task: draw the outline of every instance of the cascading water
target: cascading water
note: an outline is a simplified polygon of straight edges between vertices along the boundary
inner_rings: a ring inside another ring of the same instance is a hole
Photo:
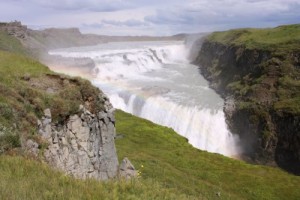
[[[172,42],[130,42],[108,43],[90,47],[71,48],[52,51],[50,54],[66,57],[88,57],[93,59],[96,65],[94,72],[96,75],[91,81],[108,95],[114,107],[152,121],[159,124],[173,128],[178,133],[187,138],[192,145],[197,148],[229,156],[239,155],[238,138],[230,133],[227,128],[223,111],[223,101],[214,91],[209,88],[206,80],[200,75],[197,67],[191,64],[186,60],[187,52],[183,43],[176,41]]]

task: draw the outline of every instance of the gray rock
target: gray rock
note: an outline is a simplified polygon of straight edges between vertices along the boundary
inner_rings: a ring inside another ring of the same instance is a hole
[[[106,113],[103,111],[102,111],[98,113],[98,117],[99,119],[103,119],[107,117],[107,113]]]
[[[110,109],[108,112],[108,118],[113,122],[115,122],[115,118],[114,113],[115,109]]]
[[[53,88],[47,88],[46,93],[51,94],[55,94],[55,92]]]
[[[125,157],[122,162],[119,169],[119,173],[120,177],[125,179],[127,180],[132,178],[137,177],[137,172],[132,164],[129,160],[129,159]]]
[[[229,117],[233,117],[232,116],[235,111],[235,102],[233,97],[227,97],[225,100],[224,111]]]
[[[79,111],[83,111],[84,110],[84,106],[82,105],[79,106]]]
[[[51,114],[50,109],[46,109],[44,113],[46,115],[41,119],[43,120],[38,122],[39,132],[42,136],[45,139],[49,142],[49,146],[45,151],[44,156],[47,163],[60,170],[77,178],[85,179],[86,178],[92,178],[100,180],[104,180],[112,178],[116,176],[118,172],[118,161],[114,142],[115,130],[114,123],[107,117],[107,113],[103,112],[104,119],[102,116],[91,114],[86,108],[80,107],[83,112],[80,116],[76,115],[70,116],[66,123],[59,127],[51,123]]]
[[[26,141],[25,147],[28,153],[36,157],[38,156],[39,152],[38,146],[39,147],[38,143],[37,143],[34,141],[30,139]]]
[[[29,73],[25,73],[25,74],[22,78],[23,80],[28,81],[32,78],[31,77]]]
[[[44,110],[44,114],[45,118],[51,118],[51,112],[49,108]]]

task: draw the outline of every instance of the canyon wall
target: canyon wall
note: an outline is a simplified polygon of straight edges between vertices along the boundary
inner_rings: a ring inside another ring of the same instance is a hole
[[[233,133],[240,135],[244,153],[243,158],[252,162],[270,165],[277,165],[291,172],[298,174],[300,173],[300,129],[299,90],[300,83],[299,79],[300,71],[300,54],[298,46],[289,46],[285,44],[276,44],[279,46],[266,47],[257,45],[254,47],[250,47],[242,43],[232,42],[235,39],[226,42],[215,39],[213,35],[206,38],[194,63],[198,65],[202,74],[210,81],[211,86],[226,100],[224,109],[228,126]],[[244,31],[240,31],[237,38],[244,34]]]

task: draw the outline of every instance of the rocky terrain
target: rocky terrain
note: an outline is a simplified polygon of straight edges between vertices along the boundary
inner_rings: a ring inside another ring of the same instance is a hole
[[[13,21],[15,22],[5,23],[0,23],[0,31],[2,31],[6,32],[10,35],[21,39],[25,39],[28,35],[28,30],[27,26],[21,24],[21,22],[17,21]]]
[[[242,29],[225,32],[217,32],[210,35],[204,41],[197,57],[194,62],[200,67],[201,72],[210,82],[212,87],[226,99],[225,111],[228,124],[231,131],[236,134],[240,135],[245,158],[253,162],[271,165],[277,165],[293,173],[300,174],[300,95],[300,37],[300,25],[291,25],[289,26],[283,26],[272,29]]]

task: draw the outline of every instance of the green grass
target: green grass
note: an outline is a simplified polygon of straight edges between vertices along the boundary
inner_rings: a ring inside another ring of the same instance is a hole
[[[25,49],[20,41],[14,37],[9,35],[5,32],[4,31],[0,31],[0,50],[4,51],[15,52],[13,53],[24,54],[28,54],[28,51]]]
[[[186,195],[182,195],[175,191],[174,190],[164,189],[158,182],[150,180],[140,180],[138,179],[130,181],[119,180],[121,181],[114,180],[102,183],[94,180],[85,180],[85,181],[72,178],[54,170],[44,164],[31,160],[20,157],[4,156],[0,156],[0,199],[7,200],[56,200],[65,200],[69,199],[76,200],[119,200],[141,200],[139,199],[159,200],[163,199],[178,200],[190,199]]]
[[[21,55],[3,51],[0,51],[0,125],[12,130],[11,132],[24,139],[37,136],[36,130],[37,124],[37,120],[41,118],[44,109],[51,108],[52,117],[54,123],[63,123],[66,118],[71,115],[78,112],[79,105],[90,99],[90,109],[92,112],[103,109],[103,100],[97,95],[101,93],[98,88],[93,87],[89,81],[78,78],[72,78],[52,72],[47,67],[32,59]],[[7,141],[5,138],[1,139],[4,136],[0,136],[1,141]],[[55,92],[48,92],[49,89]],[[12,145],[8,144],[7,147]]]
[[[212,34],[208,37],[209,40],[221,43],[228,45],[241,45],[247,48],[252,49],[258,48],[256,49],[283,49],[281,50],[287,49],[291,50],[292,49],[300,49],[299,45],[300,43],[300,24],[296,24],[294,25],[290,25],[280,26],[275,28],[265,29],[254,29],[250,28],[246,29],[238,29],[221,32],[216,32]]]
[[[27,57],[7,52],[3,51],[0,51],[0,75],[1,73],[0,79],[1,83],[5,84],[9,87],[13,87],[16,82],[20,80],[25,74],[29,74],[32,77],[40,77],[45,74],[48,73],[52,73],[47,67],[32,59]]]
[[[255,165],[251,165],[244,162],[232,159],[219,155],[197,150],[187,143],[186,139],[178,135],[172,130],[168,128],[156,125],[151,122],[133,116],[118,110],[116,114],[117,124],[117,134],[121,135],[124,137],[116,140],[117,152],[120,159],[127,156],[142,173],[143,179],[153,179],[161,183],[168,188],[174,188],[182,193],[191,195],[206,199],[217,199],[216,193],[221,192],[222,199],[300,199],[300,194],[299,186],[300,182],[300,177],[291,175],[279,169],[270,167]],[[141,165],[145,166],[142,169]]]
[[[120,137],[116,141],[117,152],[120,160],[126,155],[141,173],[140,177],[128,182],[121,180],[113,180],[106,182],[98,182],[94,180],[80,180],[69,177],[52,169],[46,165],[29,159],[15,156],[0,156],[0,199],[88,199],[156,199],[182,200],[187,199],[254,199],[281,199],[295,200],[300,198],[300,177],[294,176],[275,168],[250,164],[203,151],[197,150],[187,143],[186,139],[176,134],[173,130],[133,116],[118,110],[116,114],[117,124],[117,132]]]

